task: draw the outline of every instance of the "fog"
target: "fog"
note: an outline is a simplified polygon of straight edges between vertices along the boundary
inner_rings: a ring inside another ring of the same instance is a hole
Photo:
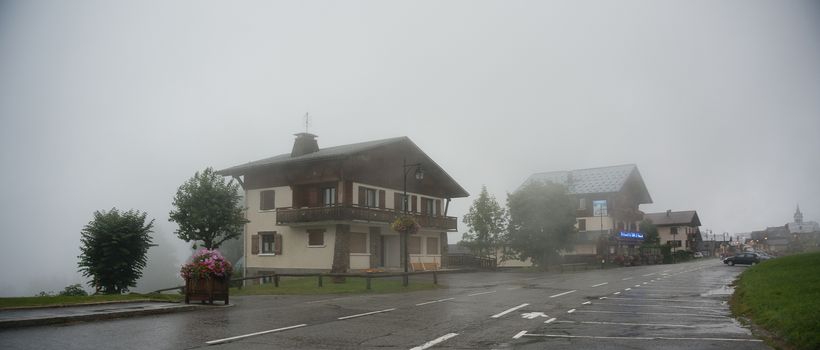
[[[798,202],[808,221],[820,218],[820,3],[792,1],[618,1],[459,1],[357,2],[71,1],[4,1],[0,3],[0,240],[0,296],[31,295],[86,281],[76,270],[81,230],[96,210],[139,209],[156,219],[151,259],[137,290],[171,286],[190,245],[177,239],[167,219],[175,189],[195,172],[209,166],[222,168],[291,151],[293,133],[303,131],[303,115],[309,111],[321,147],[406,135],[474,196],[483,184],[502,201],[532,173],[632,163],[637,164],[655,203],[640,206],[644,212],[697,209],[704,227],[715,232],[746,232],[789,222]],[[473,197],[452,201],[448,215],[462,217]],[[464,226],[450,236],[450,242],[460,239]]]

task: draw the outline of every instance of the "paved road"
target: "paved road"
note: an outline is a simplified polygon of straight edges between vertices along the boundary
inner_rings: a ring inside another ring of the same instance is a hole
[[[221,349],[358,349],[362,348],[537,349],[655,349],[769,349],[730,317],[726,301],[731,291],[726,287],[745,267],[728,267],[713,259],[683,264],[647,266],[562,274],[547,274],[510,272],[453,274],[440,279],[447,288],[402,294],[336,297],[330,296],[261,296],[232,298],[235,307],[87,323],[0,330],[0,349],[52,348],[69,349],[105,348],[110,349],[187,349],[198,348]]]

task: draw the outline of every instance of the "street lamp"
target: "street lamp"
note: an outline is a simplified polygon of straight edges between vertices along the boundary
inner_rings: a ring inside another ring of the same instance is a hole
[[[409,209],[409,205],[407,193],[407,175],[411,170],[415,169],[414,176],[416,180],[423,180],[424,176],[424,172],[421,163],[407,164],[406,157],[403,161],[403,196],[402,201],[405,215],[408,215]],[[408,272],[409,259],[408,248],[408,236],[407,232],[402,232],[403,252],[403,258],[404,272]]]

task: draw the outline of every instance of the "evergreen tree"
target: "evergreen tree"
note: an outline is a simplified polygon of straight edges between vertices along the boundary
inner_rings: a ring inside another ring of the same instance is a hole
[[[660,239],[657,228],[650,219],[643,219],[639,224],[639,228],[640,232],[644,233],[644,238],[643,245],[657,245],[660,243]]]
[[[569,196],[565,186],[549,182],[545,183],[531,182],[508,197],[509,225],[509,245],[515,258],[522,260],[530,258],[536,266],[543,267],[563,249],[571,248],[572,234],[576,232],[576,224],[574,203]]]
[[[460,244],[468,248],[475,255],[486,257],[490,256],[496,257],[498,251],[504,243],[507,218],[507,212],[496,200],[494,196],[489,195],[485,185],[482,189],[478,197],[473,203],[468,212],[463,218],[463,222],[468,228],[468,232],[464,233]]]
[[[150,235],[153,225],[153,219],[146,224],[146,213],[133,210],[121,213],[114,207],[110,212],[96,211],[93,220],[86,225],[81,232],[81,253],[78,264],[83,275],[92,279],[88,284],[105,294],[118,294],[128,291],[129,287],[136,287],[136,280],[140,278],[147,261],[146,257],[148,249],[153,245]]]
[[[239,185],[231,181],[227,182],[210,167],[201,172],[196,172],[194,176],[179,187],[173,202],[175,209],[169,213],[169,221],[177,223],[179,227],[175,232],[179,238],[187,242],[200,241],[205,248],[216,249],[225,241],[239,237],[243,231],[243,225],[248,222],[244,216],[244,209],[242,205]]]

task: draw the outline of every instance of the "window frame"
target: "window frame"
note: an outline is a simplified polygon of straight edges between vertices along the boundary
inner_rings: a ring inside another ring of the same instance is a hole
[[[425,251],[427,255],[440,255],[441,253],[441,248],[439,243],[441,238],[437,237],[427,236],[429,237],[425,237]],[[430,242],[431,240],[435,240],[435,244],[432,246],[436,247],[436,252],[430,252]]]
[[[275,255],[276,247],[276,232],[271,231],[269,232],[258,232],[259,246],[259,255],[264,255],[271,256]],[[265,238],[270,236],[270,250],[266,252]]]
[[[354,252],[353,250],[353,246],[354,245],[350,244],[350,255],[370,255],[369,242],[369,234],[361,232],[350,232],[351,236],[351,239],[353,234],[360,235],[364,236],[364,252]]]
[[[585,232],[587,231],[586,224],[586,219],[577,219],[578,227],[578,231],[581,232]]]
[[[324,187],[321,189],[322,195],[322,206],[327,207],[333,206],[337,204],[337,191],[336,187]],[[330,194],[330,199],[328,202],[328,194]]]
[[[377,190],[372,188],[364,187],[364,193],[365,197],[364,202],[364,206],[368,208],[378,208],[379,206],[379,197],[378,192]],[[371,192],[373,196],[372,199],[372,204],[371,201]]]
[[[412,235],[407,238],[407,249],[408,255],[422,255],[421,251],[422,251],[421,247],[422,241],[421,242],[421,237],[416,235]],[[416,252],[411,251],[411,244],[410,242],[414,240],[414,239],[418,241],[418,251]]]

